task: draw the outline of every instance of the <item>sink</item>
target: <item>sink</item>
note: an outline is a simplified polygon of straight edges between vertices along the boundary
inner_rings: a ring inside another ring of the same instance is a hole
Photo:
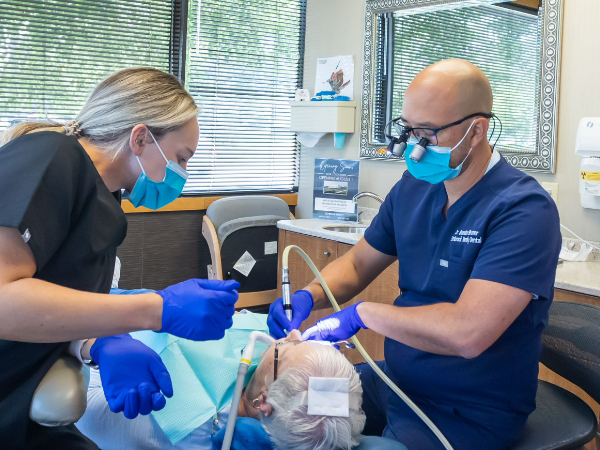
[[[354,225],[331,225],[329,226],[324,226],[323,229],[330,231],[346,233],[360,234],[364,234],[368,226]]]

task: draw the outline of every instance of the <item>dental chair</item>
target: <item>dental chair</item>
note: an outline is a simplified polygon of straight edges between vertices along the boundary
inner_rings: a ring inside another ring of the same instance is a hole
[[[64,353],[51,367],[39,384],[33,396],[30,408],[30,418],[41,425],[46,426],[63,426],[75,423],[83,416],[87,405],[87,391],[89,384],[90,374],[89,367],[85,366],[76,358]]]
[[[596,401],[600,403],[600,308],[591,305],[567,302],[554,302],[550,309],[548,326],[542,337],[543,347],[540,362],[559,375],[581,388]],[[539,379],[536,401],[537,408],[529,417],[522,437],[512,450],[583,450],[585,444],[591,441],[597,432],[597,419],[592,409],[577,396],[562,388]]]
[[[234,279],[240,283],[239,296],[236,308],[248,308],[269,304],[277,298],[277,277],[278,255],[277,247],[278,237],[277,221],[293,218],[286,202],[279,198],[270,196],[235,196],[215,201],[209,206],[203,219],[202,233],[209,247],[212,262],[208,267],[208,278],[222,280]]]

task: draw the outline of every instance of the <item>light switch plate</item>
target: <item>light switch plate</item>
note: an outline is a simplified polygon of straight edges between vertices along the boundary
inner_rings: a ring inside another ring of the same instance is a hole
[[[555,202],[557,205],[558,203],[558,183],[542,182],[542,187],[548,192]]]

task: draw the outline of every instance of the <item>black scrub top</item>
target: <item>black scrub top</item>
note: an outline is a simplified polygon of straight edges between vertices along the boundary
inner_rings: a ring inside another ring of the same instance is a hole
[[[112,194],[105,185],[91,160],[76,138],[53,132],[39,132],[19,137],[0,148],[0,226],[16,228],[32,251],[37,267],[35,278],[77,290],[107,294],[110,290],[117,249],[125,237],[128,223],[120,206],[120,194]],[[0,340],[0,448],[30,448],[31,434],[39,434],[41,428],[29,420],[29,409],[33,393],[43,376],[59,355],[65,351],[68,343],[28,343]]]

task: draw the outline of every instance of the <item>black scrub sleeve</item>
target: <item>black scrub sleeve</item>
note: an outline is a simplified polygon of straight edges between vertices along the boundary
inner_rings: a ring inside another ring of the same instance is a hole
[[[77,217],[86,201],[95,196],[95,184],[93,178],[82,176],[90,171],[84,170],[90,159],[76,139],[54,132],[39,132],[19,137],[0,148],[0,226],[17,228],[33,252],[38,272],[47,264],[68,235],[71,224],[77,222]]]

